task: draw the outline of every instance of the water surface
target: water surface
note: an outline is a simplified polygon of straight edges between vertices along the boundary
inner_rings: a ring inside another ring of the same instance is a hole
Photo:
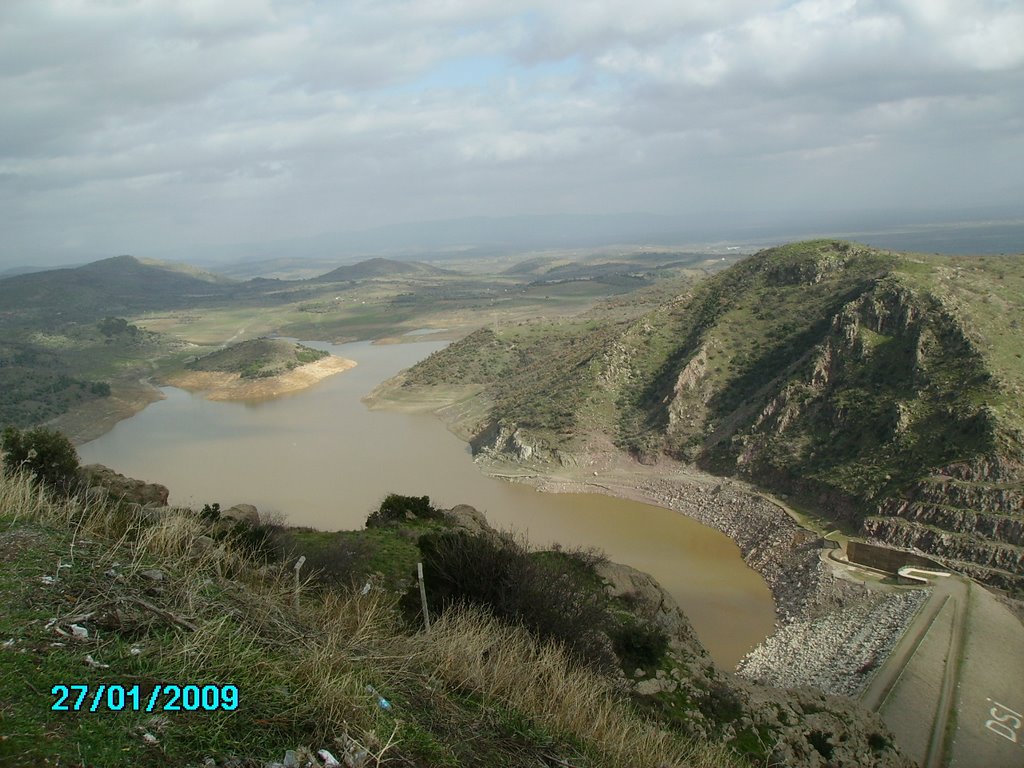
[[[177,388],[163,388],[165,397],[78,450],[83,463],[101,462],[127,475],[170,487],[172,503],[197,507],[216,501],[224,507],[243,502],[255,504],[262,512],[276,512],[293,524],[336,530],[359,528],[387,492],[430,496],[433,503],[446,507],[465,502],[485,512],[492,524],[525,532],[534,546],[558,542],[568,546],[599,547],[613,559],[653,574],[679,602],[717,662],[730,667],[773,629],[774,608],[769,591],[760,576],[746,566],[729,537],[667,509],[593,494],[542,494],[528,486],[487,478],[475,468],[467,447],[431,415],[369,410],[359,400],[379,383],[448,343],[443,341],[385,345],[305,343],[357,361],[358,367],[323,381],[311,389],[260,403],[212,402]]]

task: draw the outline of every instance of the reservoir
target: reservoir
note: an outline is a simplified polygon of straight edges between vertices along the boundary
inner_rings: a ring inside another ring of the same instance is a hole
[[[774,629],[774,603],[762,578],[744,563],[731,539],[672,510],[594,494],[543,494],[528,486],[486,477],[474,466],[468,447],[432,415],[369,410],[360,400],[378,384],[448,343],[426,341],[390,345],[304,343],[356,361],[358,367],[324,380],[310,389],[259,403],[218,402],[175,388],[163,388],[165,397],[78,450],[83,463],[103,463],[128,476],[167,485],[172,503],[200,508],[204,503],[252,503],[264,513],[276,513],[288,523],[328,530],[359,529],[387,492],[430,497],[433,504],[447,508],[464,502],[484,512],[493,526],[523,532],[535,548],[558,542],[568,547],[597,547],[611,558],[652,574],[677,600],[717,663],[728,669]]]

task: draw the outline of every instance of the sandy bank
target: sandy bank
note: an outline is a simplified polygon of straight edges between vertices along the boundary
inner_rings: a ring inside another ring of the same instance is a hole
[[[166,384],[186,390],[207,392],[206,399],[214,401],[250,401],[270,399],[285,394],[303,390],[331,376],[355,367],[357,362],[344,358],[329,356],[276,376],[256,379],[243,378],[237,373],[189,371],[169,376],[164,379]]]

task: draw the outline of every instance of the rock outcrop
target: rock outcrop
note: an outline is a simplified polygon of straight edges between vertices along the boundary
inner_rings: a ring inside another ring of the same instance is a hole
[[[159,506],[167,506],[169,494],[168,488],[160,484],[150,483],[124,476],[101,464],[90,464],[80,468],[79,475],[88,496],[92,498],[104,498],[114,501],[133,503],[145,506],[149,504]]]

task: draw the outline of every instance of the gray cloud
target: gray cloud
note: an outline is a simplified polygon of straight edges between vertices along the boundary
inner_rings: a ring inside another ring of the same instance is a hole
[[[1024,139],[1024,12],[1019,4],[994,0],[875,0],[574,2],[361,0],[333,3],[295,0],[7,0],[0,9],[0,224],[6,236],[0,259],[15,263],[181,248],[265,238],[277,239],[412,220],[509,213],[638,211],[691,214],[705,208],[777,211],[831,208],[960,206],[1015,203]]]

